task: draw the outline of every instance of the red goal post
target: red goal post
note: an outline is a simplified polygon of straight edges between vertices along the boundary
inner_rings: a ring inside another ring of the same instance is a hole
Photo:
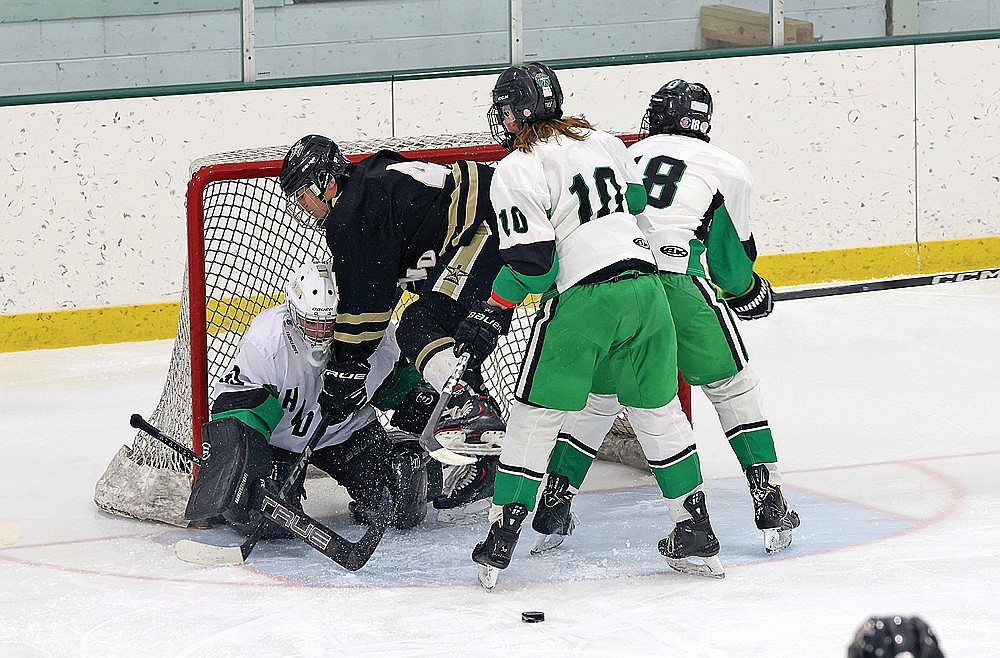
[[[211,155],[193,162],[187,190],[187,265],[177,337],[161,399],[149,421],[201,454],[200,427],[209,417],[211,385],[231,364],[240,337],[257,313],[282,301],[283,280],[297,263],[330,258],[323,233],[300,226],[287,216],[277,178],[287,147],[270,147]],[[131,446],[124,446],[96,486],[95,499],[99,507],[113,513],[185,525],[183,513],[192,474],[189,465],[164,446],[140,433]],[[507,153],[485,133],[461,134],[349,141],[338,144],[348,159],[355,162],[382,149],[394,150],[415,159],[449,165],[461,160],[496,162]],[[535,310],[529,303],[518,309],[512,328],[482,369],[488,385],[506,414]],[[625,418],[619,420],[605,444],[612,459],[629,463],[640,452]],[[690,419],[690,388],[681,383],[681,402]],[[626,145],[635,142],[636,135],[623,135]]]

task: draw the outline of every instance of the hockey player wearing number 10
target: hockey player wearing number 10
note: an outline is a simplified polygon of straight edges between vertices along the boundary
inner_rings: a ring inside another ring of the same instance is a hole
[[[203,429],[205,441],[212,447],[210,457],[193,487],[186,514],[190,520],[203,520],[221,516],[238,530],[248,535],[261,517],[260,506],[266,487],[275,493],[288,477],[324,412],[333,420],[308,461],[344,485],[352,499],[351,512],[357,522],[368,523],[367,513],[377,508],[384,488],[388,486],[392,501],[390,524],[404,530],[424,520],[427,508],[427,466],[424,454],[415,440],[394,442],[377,419],[372,403],[384,408],[396,403],[420,379],[410,366],[397,373],[399,354],[391,325],[358,377],[333,381],[323,379],[337,317],[337,283],[326,262],[298,266],[285,285],[285,303],[259,313],[241,339],[236,356],[226,374],[215,384],[212,418]],[[286,499],[296,507],[304,493],[304,471]],[[264,537],[287,537],[289,532],[268,520]],[[220,500],[218,492],[237,491],[236,500]],[[245,495],[237,484],[245,476],[250,485]],[[236,446],[229,454],[219,454],[222,446]]]
[[[800,518],[788,507],[781,490],[782,480],[770,427],[763,409],[759,380],[750,367],[747,352],[732,314],[744,321],[766,317],[772,311],[770,284],[752,270],[757,253],[750,226],[752,186],[751,172],[741,160],[708,142],[714,103],[706,86],[677,79],[669,82],[652,95],[640,132],[647,136],[629,147],[629,153],[641,169],[648,202],[638,221],[652,248],[677,331],[678,366],[686,381],[701,388],[714,405],[726,435],[748,481],[755,512],[755,524],[764,534],[764,549],[770,553],[788,547]],[[569,507],[574,490],[582,481],[607,430],[590,432],[583,422],[576,427],[564,427],[564,436],[574,438],[560,443],[559,455],[552,461],[551,472],[567,476],[571,488],[560,492],[558,486],[546,498],[544,533],[565,534],[573,525]],[[673,468],[685,468],[701,482],[697,450],[693,447]],[[608,428],[617,409],[608,409]]]
[[[645,454],[651,465],[693,443],[693,433],[677,401],[677,377],[664,377],[663,372],[676,372],[676,338],[666,297],[655,273],[655,261],[633,215],[643,209],[646,195],[639,174],[621,141],[578,117],[563,118],[561,88],[554,72],[544,64],[534,63],[505,69],[494,88],[489,120],[494,137],[511,153],[498,164],[490,194],[499,222],[501,255],[506,263],[494,282],[489,304],[495,314],[521,303],[530,294],[543,294],[518,379],[496,479],[488,536],[472,552],[483,588],[492,589],[500,570],[508,566],[524,520],[533,508],[557,435],[571,412],[589,413],[593,406],[609,399],[626,405]],[[486,321],[470,316],[456,331],[456,342],[471,342]],[[693,515],[708,521],[703,496],[694,509],[666,506],[676,522]],[[690,491],[677,491],[678,485],[658,478],[664,496],[672,500]],[[706,557],[720,568],[715,551]]]
[[[443,386],[458,364],[453,352],[455,327],[485,297],[500,266],[495,217],[487,197],[493,168],[473,161],[460,161],[450,166],[414,160],[385,149],[354,164],[348,161],[334,141],[320,135],[306,135],[288,150],[279,177],[290,215],[307,227],[324,230],[340,292],[338,326],[332,342],[328,377],[349,373],[371,356],[387,328],[401,294],[400,281],[410,279],[419,297],[405,308],[399,319],[397,337],[402,354],[414,365],[429,385],[410,394],[410,408],[422,401],[425,413],[415,415],[406,431],[421,434],[420,420],[429,418]],[[434,502],[436,507],[453,507],[490,496],[504,424],[475,364],[465,374],[462,392],[455,394],[436,428],[436,438],[456,452],[479,457],[470,475],[450,496]]]

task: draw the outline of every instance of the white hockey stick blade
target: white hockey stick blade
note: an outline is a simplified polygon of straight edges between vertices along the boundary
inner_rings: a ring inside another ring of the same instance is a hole
[[[478,576],[479,582],[485,591],[492,592],[497,582],[501,570],[493,566],[478,564]]]
[[[437,510],[437,521],[442,523],[457,524],[469,524],[483,522],[487,513],[491,506],[491,499],[479,499],[481,500],[471,502],[461,507]]]
[[[476,462],[476,458],[469,456],[464,456],[456,453],[442,446],[441,448],[429,451],[429,455],[436,460],[444,464],[456,466],[472,464]]]
[[[12,545],[18,542],[22,536],[22,528],[20,524],[16,522],[4,522],[0,524],[0,547],[4,547]]]
[[[667,558],[668,565],[677,572],[689,575],[718,579],[725,578],[725,572],[722,564],[717,556],[703,558],[695,558],[677,559]]]
[[[207,566],[238,565],[245,563],[245,559],[240,546],[225,547],[209,545],[185,539],[177,542],[174,547],[175,556],[186,562]]]
[[[783,529],[763,529],[763,540],[765,551],[770,554],[778,552],[788,547],[792,542],[792,531]]]

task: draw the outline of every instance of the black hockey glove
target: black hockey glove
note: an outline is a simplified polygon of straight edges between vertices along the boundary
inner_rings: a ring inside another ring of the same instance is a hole
[[[747,292],[739,296],[725,299],[724,301],[738,318],[742,320],[751,320],[763,318],[769,315],[773,309],[773,300],[770,282],[753,272],[753,284]]]
[[[440,396],[430,385],[424,384],[409,391],[400,403],[396,406],[391,421],[392,425],[403,432],[420,435],[424,429]]]
[[[506,334],[511,325],[514,309],[506,309],[491,305],[485,302],[477,302],[476,306],[458,326],[455,333],[455,354],[459,355],[465,352],[470,352],[469,366],[473,367],[479,364],[489,356],[495,348],[501,335]]]
[[[348,362],[331,362],[324,373],[324,380],[323,389],[319,395],[318,401],[323,413],[330,416],[332,424],[337,424],[346,420],[349,416],[363,407],[368,401],[365,386],[365,381],[370,369],[370,364],[366,362],[346,361]]]

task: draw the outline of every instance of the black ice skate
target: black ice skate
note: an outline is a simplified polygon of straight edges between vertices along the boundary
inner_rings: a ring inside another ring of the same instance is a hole
[[[800,525],[799,515],[789,508],[781,492],[780,486],[770,484],[769,479],[770,473],[764,464],[756,464],[745,471],[754,505],[756,527],[764,532],[764,547],[767,553],[777,552],[789,546],[792,540],[792,530]]]
[[[704,494],[701,490],[691,493],[683,502],[683,507],[691,514],[692,518],[679,522],[667,537],[658,542],[659,552],[666,557],[671,568],[681,573],[722,579],[725,575],[724,569],[718,557],[720,545],[710,523]]]
[[[485,540],[476,546],[472,553],[472,558],[479,566],[479,580],[484,589],[491,592],[497,581],[500,570],[504,569],[509,565],[513,551],[516,545],[522,524],[528,513],[528,509],[521,503],[509,503],[503,506],[501,519],[493,523]]]
[[[435,430],[435,437],[441,444],[458,453],[469,455],[499,455],[501,442],[505,433],[505,424],[499,414],[494,401],[488,395],[480,395],[466,384],[460,384],[449,404],[444,410]]]
[[[571,535],[577,524],[578,518],[571,512],[571,503],[575,494],[569,491],[569,484],[566,476],[555,473],[550,473],[533,518],[532,527],[540,535],[531,551],[532,556],[560,546],[566,537]]]
[[[448,480],[444,485],[444,490],[451,492],[437,497],[433,501],[434,509],[445,510],[463,507],[480,500],[488,500],[493,496],[494,484],[499,457],[495,456],[481,456],[475,464],[464,466],[455,466],[449,474]]]

